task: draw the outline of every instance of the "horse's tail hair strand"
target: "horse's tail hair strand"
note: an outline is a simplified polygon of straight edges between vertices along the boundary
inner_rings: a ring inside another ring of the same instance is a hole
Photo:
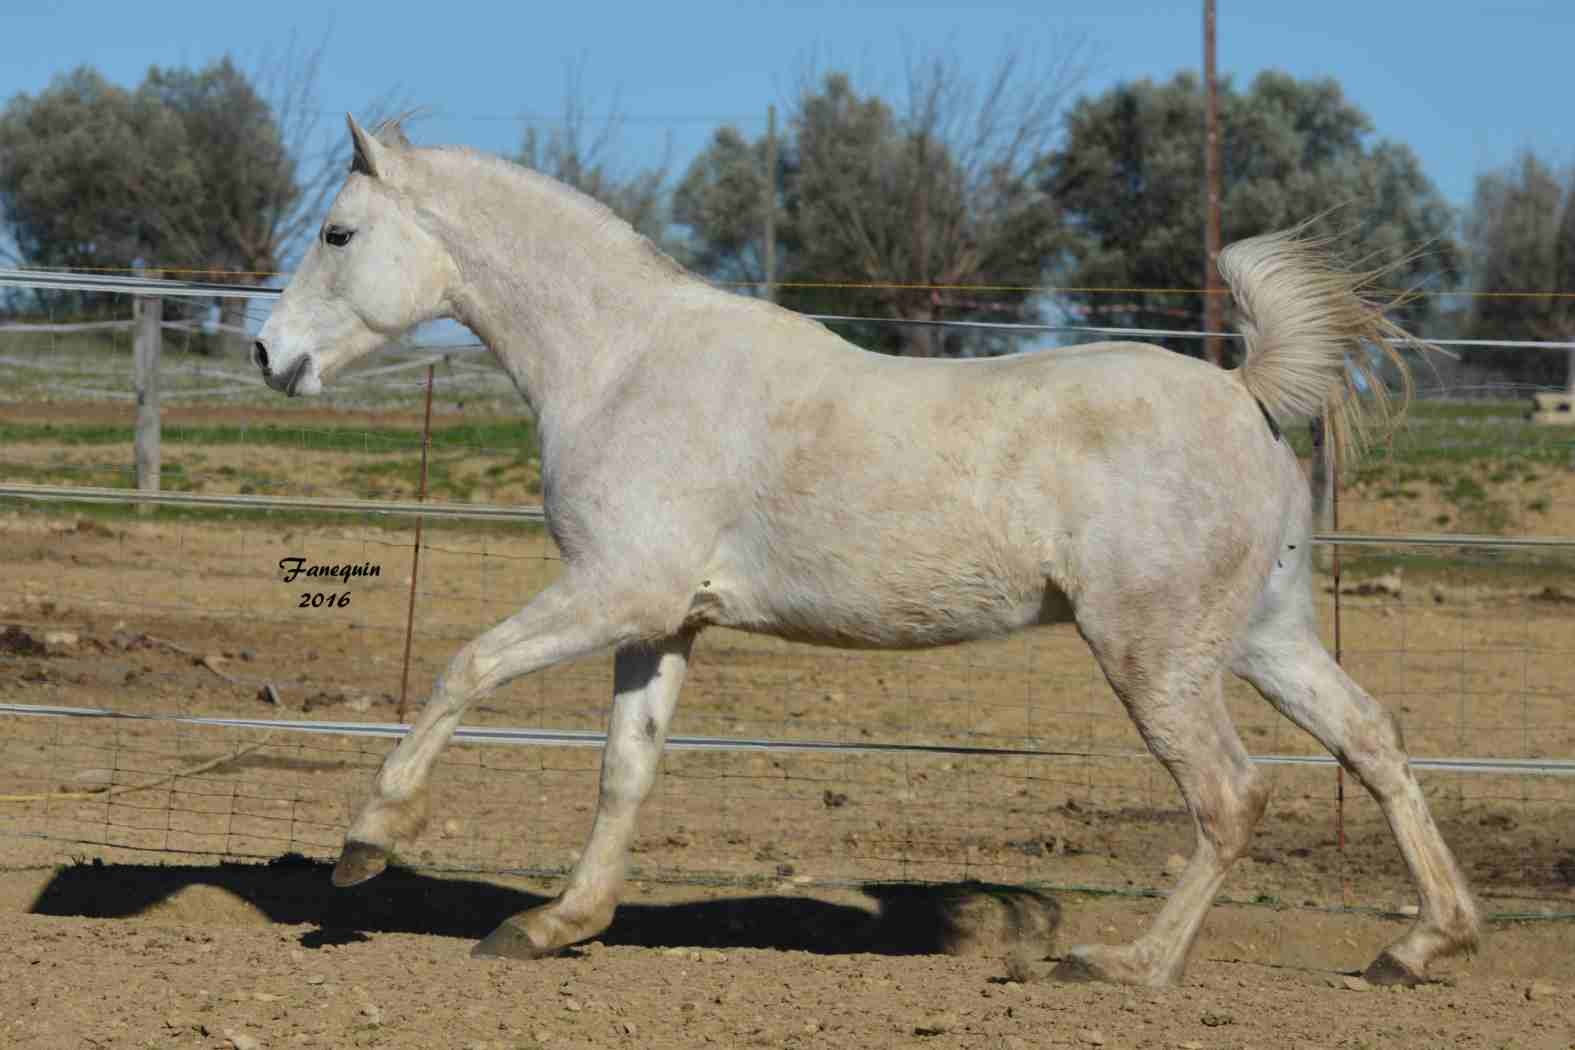
[[[1374,283],[1407,260],[1374,271],[1350,271],[1335,265],[1327,241],[1309,236],[1304,226],[1246,239],[1227,246],[1218,257],[1219,269],[1233,296],[1246,349],[1239,375],[1246,388],[1279,423],[1323,416],[1326,456],[1348,465],[1368,446],[1375,424],[1387,434],[1400,419],[1413,391],[1410,369],[1401,351],[1432,349],[1386,318],[1383,312],[1406,300],[1405,294],[1379,304],[1364,297]],[[1382,375],[1384,361],[1392,365],[1399,377],[1399,398],[1393,397]]]

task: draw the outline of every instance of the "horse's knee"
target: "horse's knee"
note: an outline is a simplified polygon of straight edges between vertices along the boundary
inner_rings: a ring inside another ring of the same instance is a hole
[[[481,689],[483,676],[479,661],[479,640],[475,640],[462,647],[453,657],[447,667],[438,678],[433,696],[448,710],[460,709]]]

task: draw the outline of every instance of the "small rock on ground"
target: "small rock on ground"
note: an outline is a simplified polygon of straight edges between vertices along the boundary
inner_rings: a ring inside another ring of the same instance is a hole
[[[1557,989],[1549,982],[1542,980],[1534,980],[1526,988],[1524,994],[1527,1001],[1538,1001],[1554,998],[1557,994]]]

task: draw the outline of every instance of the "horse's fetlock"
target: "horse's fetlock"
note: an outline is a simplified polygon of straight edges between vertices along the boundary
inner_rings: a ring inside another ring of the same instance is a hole
[[[616,901],[609,901],[599,904],[587,910],[576,916],[577,924],[583,936],[590,936],[602,932],[611,926],[616,910]]]
[[[377,793],[371,805],[385,834],[395,840],[413,838],[423,830],[428,822],[430,813],[430,794],[425,784],[413,789],[401,784],[391,790],[380,776],[377,786]]]
[[[1474,950],[1480,942],[1481,922],[1474,903],[1468,898],[1457,901],[1451,906],[1446,917],[1439,923],[1440,929],[1451,945],[1451,951],[1467,951]]]

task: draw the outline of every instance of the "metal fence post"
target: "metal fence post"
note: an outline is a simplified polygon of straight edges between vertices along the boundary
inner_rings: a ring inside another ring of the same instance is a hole
[[[1334,528],[1334,487],[1336,481],[1326,455],[1325,444],[1325,417],[1319,416],[1310,421],[1312,451],[1310,467],[1310,482],[1315,533],[1328,533]],[[1331,570],[1333,563],[1332,549],[1316,545],[1313,552],[1313,565],[1316,570],[1327,572]]]

